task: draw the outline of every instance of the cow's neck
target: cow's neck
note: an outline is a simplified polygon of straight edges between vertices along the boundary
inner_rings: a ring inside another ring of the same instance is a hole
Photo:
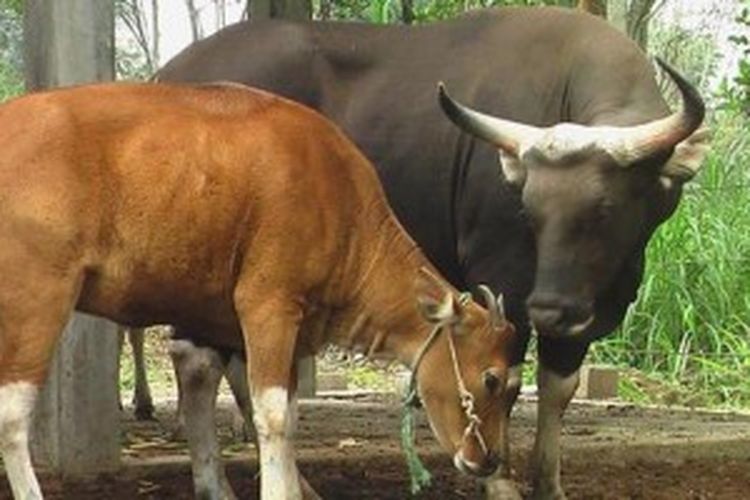
[[[362,245],[357,270],[351,278],[353,291],[349,299],[349,305],[342,312],[332,341],[337,344],[365,352],[370,356],[397,358],[406,364],[410,364],[418,348],[431,332],[431,326],[421,315],[417,307],[416,283],[421,267],[433,269],[428,260],[395,219],[388,209],[387,216],[377,212],[370,214],[371,221],[366,239],[367,243]]]

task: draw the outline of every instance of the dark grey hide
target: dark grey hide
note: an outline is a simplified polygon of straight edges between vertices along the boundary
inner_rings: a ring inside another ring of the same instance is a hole
[[[490,115],[542,128],[565,122],[594,126],[630,126],[662,118],[671,113],[655,83],[653,65],[637,46],[602,20],[577,11],[551,8],[512,8],[475,12],[451,21],[416,27],[337,23],[249,22],[238,24],[192,46],[169,62],[158,74],[159,80],[200,82],[226,80],[264,88],[316,108],[339,124],[375,164],[395,213],[438,268],[457,288],[474,290],[482,282],[505,296],[506,313],[519,330],[516,361],[521,365],[531,331],[527,302],[537,306],[535,322],[539,332],[540,412],[537,441],[532,462],[536,498],[563,498],[559,480],[559,421],[577,383],[577,373],[590,343],[618,327],[642,280],[645,246],[654,229],[673,212],[679,200],[681,183],[691,175],[667,175],[664,166],[678,144],[667,145],[622,166],[604,151],[591,146],[553,158],[532,151],[516,161],[525,171],[525,182],[509,182],[507,167],[503,175],[496,147],[462,132],[446,118],[437,102],[436,84],[441,80],[458,100]],[[510,381],[508,398],[516,398],[518,381]],[[593,320],[582,330],[571,328],[589,317]]]

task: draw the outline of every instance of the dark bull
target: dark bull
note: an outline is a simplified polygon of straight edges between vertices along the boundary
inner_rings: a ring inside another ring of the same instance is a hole
[[[682,184],[694,174],[705,152],[706,133],[692,132],[702,118],[700,99],[678,74],[672,77],[681,87],[685,110],[668,121],[676,127],[652,127],[671,113],[655,82],[653,65],[633,42],[602,20],[572,9],[513,8],[478,11],[453,20],[415,27],[347,23],[247,22],[233,26],[184,50],[158,73],[161,80],[186,81],[230,80],[266,88],[316,108],[339,124],[373,161],[395,213],[442,273],[461,289],[474,289],[482,282],[506,297],[506,311],[521,339],[515,350],[515,367],[507,384],[510,399],[520,384],[520,373],[533,320],[543,334],[539,340],[539,404],[537,438],[531,462],[535,498],[561,498],[559,447],[562,414],[578,383],[578,371],[591,341],[610,333],[619,325],[641,282],[646,243],[657,226],[668,218],[678,204]],[[502,117],[510,128],[500,152],[503,176],[498,176],[498,147],[462,132],[446,119],[435,99],[435,84],[443,80],[453,94],[493,117]],[[490,483],[490,492],[507,493],[507,481]],[[510,474],[505,449],[500,476]]]

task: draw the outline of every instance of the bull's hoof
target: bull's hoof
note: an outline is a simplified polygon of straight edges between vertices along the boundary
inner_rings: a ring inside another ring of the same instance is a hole
[[[488,500],[522,500],[522,497],[513,481],[509,479],[493,479],[485,482],[485,498]]]
[[[300,484],[302,492],[302,497],[306,500],[322,500],[321,498],[302,475],[300,475]]]
[[[177,424],[172,430],[170,437],[171,441],[179,442],[183,442],[187,441],[185,429],[183,425]]]
[[[253,433],[247,424],[246,420],[238,413],[235,412],[232,417],[231,430],[233,440],[237,442],[250,442],[253,438]]]
[[[155,421],[156,419],[154,415],[154,409],[153,405],[146,405],[142,406],[136,406],[134,413],[136,420],[141,421]]]
[[[535,485],[531,496],[531,500],[566,500],[566,496],[560,485],[544,484]]]

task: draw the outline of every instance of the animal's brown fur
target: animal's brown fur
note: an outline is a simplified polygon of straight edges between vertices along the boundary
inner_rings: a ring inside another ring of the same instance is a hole
[[[393,216],[371,165],[333,125],[311,110],[269,94],[235,86],[199,86],[113,84],[74,88],[26,96],[0,107],[0,335],[0,386],[19,380],[41,385],[56,341],[73,307],[130,325],[174,324],[186,334],[215,346],[245,348],[250,360],[249,377],[251,388],[290,387],[294,357],[328,342],[357,345],[395,355],[408,364],[431,329],[416,307],[420,269],[432,267]],[[455,310],[462,370],[485,422],[481,430],[494,446],[505,411],[499,403],[502,394],[487,394],[480,375],[489,368],[505,372],[509,355],[505,347],[512,329],[508,324],[499,332],[490,326],[486,312],[473,303]],[[419,373],[420,386],[435,429],[443,445],[479,462],[486,460],[462,434],[466,421],[460,407],[455,381],[445,375],[450,359],[444,339],[433,347]],[[427,302],[456,293],[444,281],[427,277],[421,280]]]

